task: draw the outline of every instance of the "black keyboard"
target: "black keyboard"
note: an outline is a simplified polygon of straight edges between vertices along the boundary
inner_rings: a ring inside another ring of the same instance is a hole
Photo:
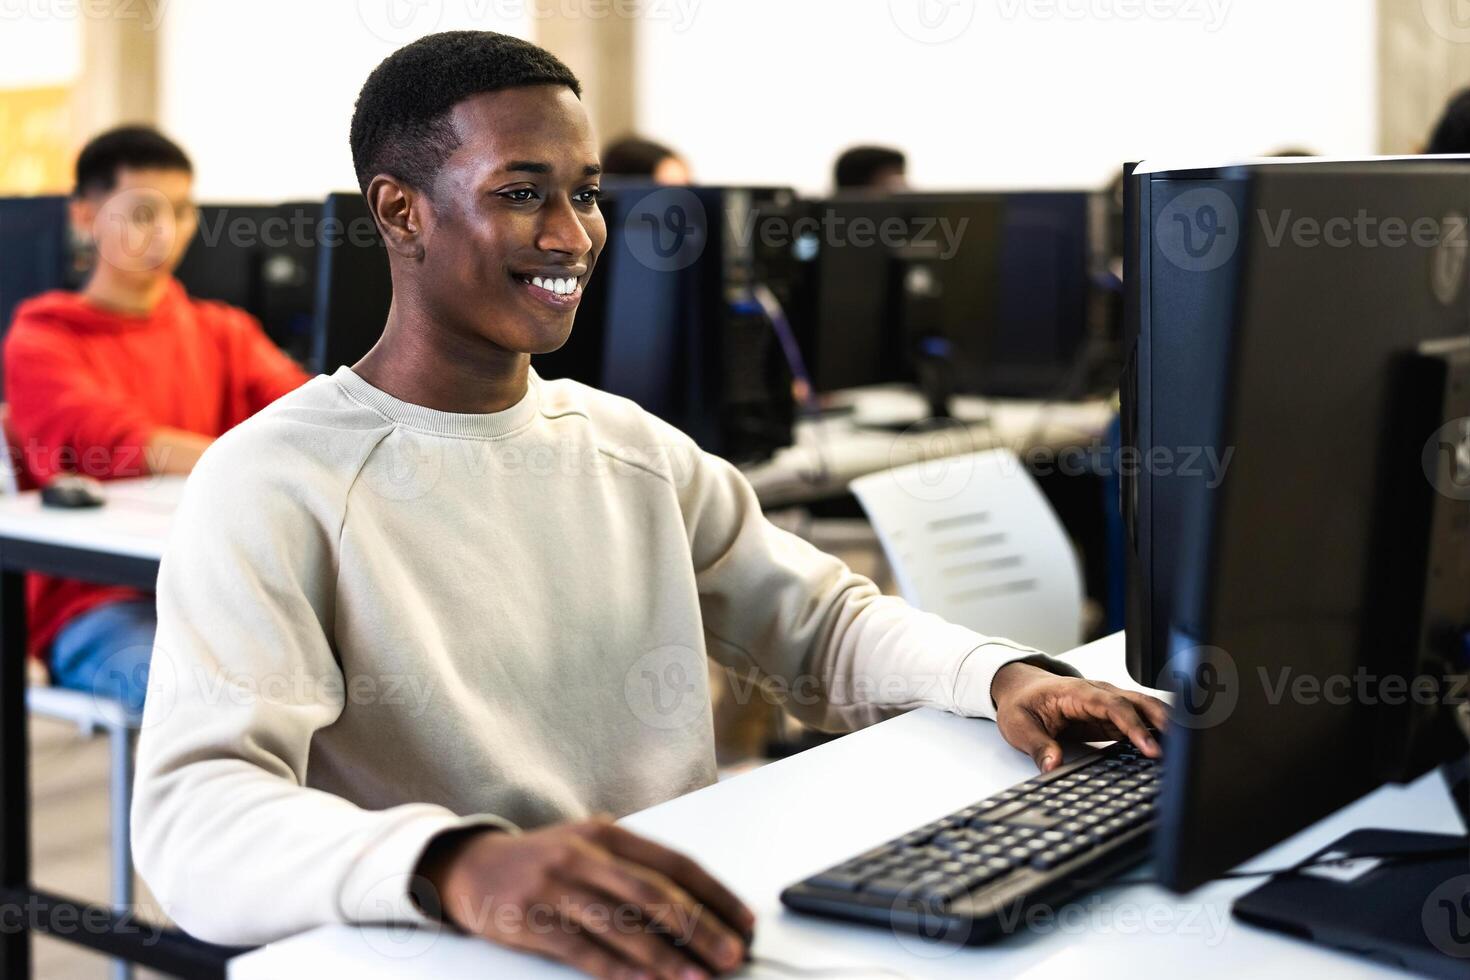
[[[1116,743],[976,803],[788,887],[781,893],[782,904],[801,912],[879,925],[974,946],[1026,927],[1035,907],[1052,910],[1147,857],[1160,774],[1159,765],[1125,743]]]

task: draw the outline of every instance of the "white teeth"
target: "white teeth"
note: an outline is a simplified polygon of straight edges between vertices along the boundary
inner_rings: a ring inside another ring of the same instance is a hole
[[[571,278],[563,279],[535,276],[530,279],[531,284],[559,295],[567,295],[575,292],[577,287],[577,278]]]

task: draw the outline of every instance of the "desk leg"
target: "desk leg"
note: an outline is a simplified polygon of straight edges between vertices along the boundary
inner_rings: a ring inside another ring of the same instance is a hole
[[[30,893],[30,868],[28,750],[27,715],[25,701],[26,665],[26,638],[24,574],[11,571],[0,571],[0,893],[12,896]],[[31,946],[25,907],[0,908],[0,977],[22,980],[31,976]]]

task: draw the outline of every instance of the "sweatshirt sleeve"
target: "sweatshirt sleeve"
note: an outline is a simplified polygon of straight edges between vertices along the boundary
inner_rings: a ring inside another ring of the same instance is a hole
[[[990,691],[994,675],[1004,664],[1021,659],[1062,675],[1077,676],[1077,670],[1024,645],[978,633],[913,608],[899,598],[883,595],[872,581],[851,571],[844,563],[767,521],[746,478],[725,460],[691,449],[692,459],[678,483],[690,538],[710,655],[737,673],[752,670],[784,697],[787,708],[802,722],[825,730],[845,730],[870,724],[904,710],[927,705],[965,716],[995,718]]]
[[[438,805],[408,804],[374,812],[304,784],[313,734],[340,717],[347,685],[329,640],[335,589],[335,548],[345,490],[332,503],[331,476],[321,475],[318,495],[286,490],[273,474],[291,470],[295,487],[313,467],[309,458],[273,458],[238,429],[209,448],[187,484],[157,581],[158,627],[139,743],[132,815],[134,862],[168,914],[186,931],[206,941],[235,945],[260,944],[330,922],[427,922],[410,895],[414,870],[428,841],[443,830],[479,825],[516,832],[514,825],[494,815],[459,816]]]
[[[93,477],[134,477],[148,474],[145,449],[156,425],[134,403],[107,395],[77,348],[64,335],[35,327],[19,317],[6,340],[4,351],[5,390],[18,451],[35,478],[44,483],[61,471],[80,472]]]

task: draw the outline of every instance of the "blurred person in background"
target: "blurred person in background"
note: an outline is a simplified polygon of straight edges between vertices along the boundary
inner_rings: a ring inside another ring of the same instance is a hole
[[[173,275],[197,228],[191,160],[179,146],[150,127],[127,126],[104,132],[85,145],[77,160],[70,216],[74,234],[94,256],[93,267],[81,292],[51,291],[21,303],[4,343],[5,389],[9,397],[7,435],[19,465],[40,485],[70,473],[101,479],[187,473],[214,438],[306,381],[308,375],[275,347],[253,316],[227,305],[192,299]],[[30,654],[46,662],[54,684],[120,700],[134,714],[141,713],[156,622],[153,596],[135,590],[32,575],[27,582]]]
[[[880,191],[901,191],[909,189],[906,179],[906,157],[900,150],[879,146],[857,146],[844,151],[838,158],[834,167],[834,182],[838,192],[859,190]]]
[[[608,176],[646,178],[659,185],[678,186],[692,184],[692,174],[686,161],[670,148],[657,142],[637,136],[628,136],[612,142],[604,148],[601,157],[604,174]]]
[[[1470,154],[1470,87],[1460,91],[1449,100],[1430,136],[1429,141],[1423,152],[1429,154]]]

